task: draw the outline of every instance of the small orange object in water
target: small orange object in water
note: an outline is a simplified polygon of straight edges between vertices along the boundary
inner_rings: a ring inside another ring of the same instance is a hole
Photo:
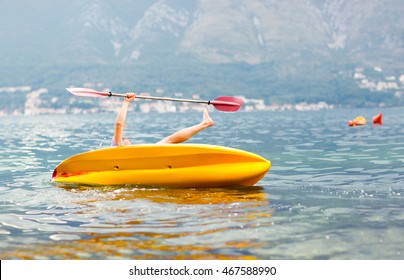
[[[366,123],[366,119],[362,116],[358,116],[358,117],[352,120],[349,120],[348,122],[348,126],[350,126],[365,125]]]
[[[373,125],[382,125],[382,113],[379,114],[373,117]]]

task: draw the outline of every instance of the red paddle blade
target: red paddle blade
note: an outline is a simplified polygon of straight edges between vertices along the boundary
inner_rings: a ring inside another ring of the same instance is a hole
[[[72,94],[77,96],[90,97],[105,97],[109,96],[109,93],[103,92],[99,92],[92,89],[84,88],[66,88],[66,90],[70,92]]]
[[[233,112],[239,110],[243,103],[243,101],[241,99],[233,97],[225,96],[219,96],[212,101],[211,100],[209,104],[211,104],[217,109],[223,111]]]

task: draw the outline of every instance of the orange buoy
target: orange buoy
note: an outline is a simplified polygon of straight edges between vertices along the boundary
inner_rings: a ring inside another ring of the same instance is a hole
[[[358,116],[358,117],[352,120],[349,120],[348,122],[348,126],[350,126],[365,125],[366,123],[366,119],[362,116]]]
[[[373,125],[382,125],[382,113],[379,114],[373,117],[372,122],[373,120]]]

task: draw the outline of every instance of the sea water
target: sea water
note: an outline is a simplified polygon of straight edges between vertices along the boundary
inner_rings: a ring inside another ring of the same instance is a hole
[[[335,110],[311,112],[239,112],[233,113],[211,112],[215,125],[197,135],[188,142],[220,145],[243,149],[260,155],[270,160],[272,167],[263,179],[253,187],[209,188],[160,188],[135,186],[65,187],[52,184],[50,180],[54,167],[64,159],[77,153],[109,146],[112,138],[115,115],[110,114],[96,115],[69,115],[0,117],[2,129],[0,133],[0,259],[404,259],[404,110],[400,108],[383,108],[383,126],[372,126],[371,119],[380,109]],[[200,122],[201,113],[144,114],[129,112],[125,132],[133,143],[154,143],[178,129]],[[361,115],[368,119],[368,125],[348,128],[347,121]]]

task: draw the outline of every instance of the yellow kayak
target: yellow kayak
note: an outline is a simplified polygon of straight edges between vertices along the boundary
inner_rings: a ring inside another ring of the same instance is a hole
[[[270,168],[271,163],[262,157],[252,153],[237,149],[219,146],[200,144],[185,144],[165,145],[144,144],[127,146],[112,147],[86,152],[70,157],[59,164],[55,169],[52,176],[52,181],[60,183],[70,183],[92,185],[121,185],[125,184],[163,186],[198,187],[252,186],[260,180]]]

